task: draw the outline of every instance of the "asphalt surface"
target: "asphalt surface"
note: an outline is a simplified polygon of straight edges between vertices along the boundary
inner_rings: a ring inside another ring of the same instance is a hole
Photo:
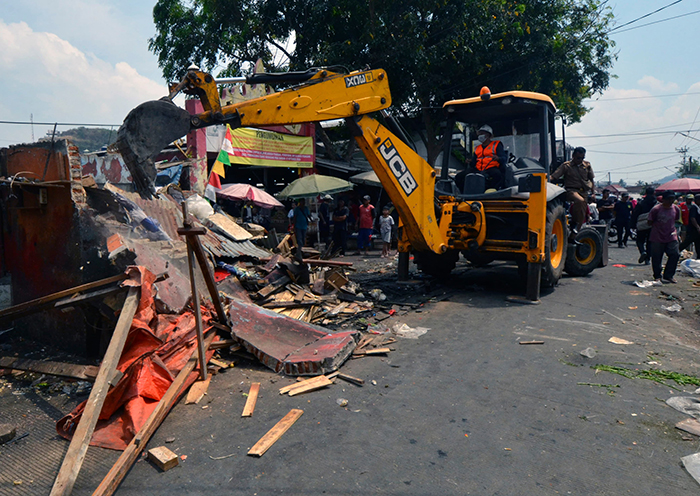
[[[197,405],[176,405],[147,447],[167,446],[181,456],[180,466],[163,473],[144,459],[136,463],[116,494],[202,494],[267,495],[271,494],[510,495],[541,494],[606,495],[680,495],[700,493],[700,487],[681,466],[680,457],[700,451],[699,438],[674,429],[675,423],[688,417],[663,403],[670,397],[693,392],[697,386],[666,385],[595,370],[596,363],[632,369],[661,369],[698,376],[700,340],[694,304],[700,304],[700,288],[692,288],[692,279],[678,275],[679,284],[643,289],[629,283],[651,277],[650,267],[638,265],[636,249],[610,249],[610,264],[585,278],[563,278],[557,290],[543,295],[539,306],[509,304],[504,297],[525,291],[514,267],[502,265],[481,269],[458,268],[445,286],[413,285],[411,291],[445,290],[450,300],[427,304],[419,311],[393,317],[384,323],[401,322],[431,329],[418,339],[399,339],[390,355],[349,360],[341,371],[366,380],[362,387],[339,381],[326,389],[293,397],[278,395],[278,388],[294,382],[241,357],[235,367],[213,377],[207,397]],[[246,456],[248,449],[294,407],[305,413],[261,458]],[[263,384],[253,417],[240,418],[251,382]],[[82,477],[74,494],[89,494],[100,478]],[[661,308],[673,304],[674,294],[684,309],[675,314]],[[584,358],[579,352],[591,346],[596,352],[595,358]],[[634,343],[620,346],[607,342],[614,336]],[[392,274],[384,274],[390,287],[396,285]],[[530,340],[544,341],[543,345],[519,345]],[[339,406],[338,399],[347,399],[347,407]]]
[[[679,284],[642,290],[628,283],[650,277],[650,267],[636,264],[637,253],[632,247],[622,250],[612,247],[610,265],[585,278],[564,278],[556,291],[543,296],[540,306],[522,306],[506,302],[505,296],[523,290],[514,268],[501,266],[485,269],[458,269],[445,289],[454,293],[450,299],[394,319],[431,330],[417,340],[401,339],[387,358],[371,357],[348,361],[342,371],[366,379],[363,388],[339,381],[327,389],[293,397],[278,395],[278,389],[291,382],[242,359],[234,370],[215,376],[203,405],[177,405],[148,446],[157,446],[174,437],[168,447],[187,458],[176,468],[162,474],[145,460],[137,463],[120,488],[119,494],[300,494],[489,495],[568,494],[591,495],[698,494],[700,487],[683,469],[679,457],[700,451],[697,438],[673,428],[685,416],[664,404],[663,400],[682,393],[668,386],[591,369],[597,363],[642,370],[654,368],[698,375],[698,328],[693,305],[697,292],[689,278],[678,276]],[[293,407],[305,410],[298,422],[260,459],[245,455],[248,449]],[[240,418],[250,382],[262,382],[261,394],[253,418]],[[683,309],[677,316],[660,308],[672,304],[661,291],[681,296]],[[634,342],[630,345],[616,345],[607,341],[614,336]],[[578,353],[589,346],[598,352],[592,360]],[[544,345],[518,345],[527,340],[542,340]],[[674,386],[691,394],[697,386]],[[338,406],[338,399],[348,399],[347,407]]]

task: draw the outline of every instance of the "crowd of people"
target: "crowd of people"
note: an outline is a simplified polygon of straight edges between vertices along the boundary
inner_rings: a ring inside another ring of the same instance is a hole
[[[321,242],[327,249],[332,242],[332,252],[343,258],[348,252],[348,239],[356,236],[357,250],[354,254],[368,253],[377,232],[382,245],[382,257],[391,257],[391,246],[396,237],[396,227],[398,223],[398,215],[392,204],[384,205],[380,215],[371,203],[371,196],[365,195],[360,203],[352,200],[348,207],[344,198],[338,198],[335,206],[332,205],[333,199],[329,194],[319,198],[318,213],[318,229]],[[299,199],[288,214],[290,228],[294,233],[298,245],[305,246],[307,239],[308,224],[313,220],[304,199]]]
[[[675,283],[675,271],[682,252],[688,248],[696,259],[700,253],[700,197],[696,200],[695,196],[691,193],[679,198],[672,191],[665,191],[660,195],[652,188],[647,188],[644,197],[638,201],[630,198],[628,193],[622,193],[619,199],[613,198],[608,190],[604,190],[600,199],[590,194],[588,201],[588,212],[591,224],[606,224],[616,227],[618,248],[626,248],[633,228],[636,230],[636,245],[639,252],[638,263],[651,264],[655,280],[667,283]],[[662,268],[664,254],[668,260]]]

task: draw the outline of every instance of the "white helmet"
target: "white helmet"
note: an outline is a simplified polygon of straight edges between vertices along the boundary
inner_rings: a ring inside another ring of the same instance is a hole
[[[493,129],[488,125],[484,125],[480,127],[477,133],[482,131],[487,132],[493,136]]]

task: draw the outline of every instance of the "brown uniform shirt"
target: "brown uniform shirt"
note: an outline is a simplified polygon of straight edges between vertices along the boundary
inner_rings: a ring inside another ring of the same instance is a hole
[[[593,189],[593,184],[594,174],[590,163],[584,160],[580,166],[574,166],[570,161],[562,163],[550,177],[553,181],[564,177],[564,188],[567,190],[573,190],[581,192],[587,192]]]

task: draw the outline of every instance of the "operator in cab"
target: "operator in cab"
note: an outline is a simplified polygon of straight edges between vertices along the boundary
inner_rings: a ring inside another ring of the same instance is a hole
[[[590,163],[584,160],[586,151],[583,147],[578,147],[573,150],[572,160],[562,163],[550,177],[550,182],[556,182],[562,178],[566,192],[566,201],[571,202],[571,214],[573,222],[575,226],[575,231],[578,232],[586,219],[588,207],[586,201],[588,194],[593,192],[594,186],[593,180],[594,174]]]
[[[480,143],[475,149],[471,164],[476,168],[478,172],[486,176],[486,190],[493,189],[497,190],[503,188],[504,178],[503,169],[507,160],[507,156],[503,143],[497,140],[492,140],[493,134],[493,129],[488,125],[483,125],[477,132],[477,138]]]
[[[490,190],[498,190],[502,188],[504,184],[504,168],[507,161],[507,154],[501,141],[492,139],[493,135],[493,129],[488,125],[482,125],[477,132],[477,138],[480,143],[475,147],[469,167],[455,176],[455,181],[461,189],[465,178],[470,173],[478,173],[485,175],[485,188],[487,192]]]

